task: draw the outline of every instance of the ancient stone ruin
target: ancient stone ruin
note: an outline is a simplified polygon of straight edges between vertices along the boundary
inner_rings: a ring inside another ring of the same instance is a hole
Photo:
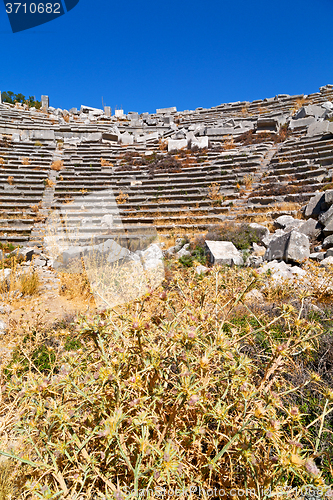
[[[290,96],[286,94],[251,102],[237,102],[222,104],[209,109],[200,108],[180,112],[174,107],[159,109],[154,114],[116,111],[106,106],[104,110],[82,105],[80,109],[56,109],[50,106],[48,96],[42,96],[40,110],[17,104],[0,103],[0,204],[1,216],[0,241],[38,248],[42,245],[45,234],[45,222],[53,211],[67,207],[67,230],[75,229],[77,238],[85,245],[92,235],[98,235],[96,245],[115,236],[119,238],[136,235],[146,227],[153,227],[159,233],[174,234],[181,230],[201,233],[225,221],[234,224],[248,222],[257,230],[265,252],[246,263],[258,266],[264,261],[283,260],[297,265],[309,258],[325,261],[332,259],[333,235],[332,194],[333,182],[333,85],[325,85],[315,94]],[[240,264],[247,261],[235,253],[236,248],[208,243],[212,262]],[[86,198],[94,208],[84,215]]]

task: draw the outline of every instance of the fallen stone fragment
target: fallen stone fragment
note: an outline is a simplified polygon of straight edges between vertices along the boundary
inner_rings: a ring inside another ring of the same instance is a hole
[[[297,231],[303,234],[304,234],[310,238],[317,238],[320,234],[322,230],[322,224],[314,219],[310,218],[306,221],[302,221],[302,223],[297,229]]]
[[[33,265],[36,267],[42,267],[46,266],[47,262],[45,259],[37,258],[36,257],[33,261]]]
[[[319,193],[317,194],[311,198],[306,206],[304,214],[306,218],[310,218],[311,217],[315,219],[317,219],[321,212],[322,211],[321,206],[325,199],[325,194],[323,193]]]
[[[7,304],[0,304],[0,314],[9,314],[11,311],[11,307]]]
[[[272,279],[280,281],[282,279],[293,279],[303,277],[307,275],[306,271],[296,266],[292,266],[282,261],[280,262],[274,260],[274,261],[264,264],[258,271],[260,274],[269,271],[271,272]]]
[[[244,262],[241,254],[233,244],[232,242],[224,241],[218,241],[204,240],[208,248],[210,256],[210,260],[212,264],[225,264],[230,266],[235,265],[243,265]]]
[[[281,261],[286,259],[286,250],[290,235],[289,233],[285,233],[281,230],[282,234],[274,238],[269,242],[264,258],[264,260],[269,261],[278,260],[276,261]]]
[[[245,302],[252,303],[256,303],[256,304],[264,302],[264,295],[259,290],[255,289],[253,289],[245,294],[244,299]]]
[[[0,271],[0,282],[1,282],[7,279],[11,274],[11,269],[9,268],[5,268],[1,270]]]
[[[278,230],[271,234],[272,233],[268,233],[262,240],[262,243],[268,248],[271,242],[284,235],[285,235],[285,233],[282,229],[278,229]]]
[[[203,265],[198,265],[197,267],[196,265],[195,271],[196,269],[196,274],[200,275],[205,274],[207,274],[209,272],[209,268]]]
[[[7,324],[2,320],[0,320],[0,335],[2,335],[6,333],[7,331]]]
[[[290,261],[298,263],[301,263],[308,259],[310,254],[310,247],[309,240],[307,236],[297,231],[291,231],[290,236],[286,250],[286,262]]]
[[[321,213],[318,218],[319,222],[321,222],[325,227],[333,218],[333,205],[331,205],[326,211]]]
[[[322,210],[325,210],[329,208],[333,203],[333,190],[327,190],[329,191],[325,191],[324,197],[324,201],[322,203],[322,207],[321,205]]]
[[[274,226],[277,228],[283,229],[287,226],[292,225],[297,221],[298,222],[298,220],[294,219],[295,218],[289,215],[283,215],[274,220]],[[299,221],[300,222],[302,223],[302,221]]]
[[[311,260],[320,261],[322,261],[326,256],[326,252],[313,252],[315,253],[311,253],[309,257]]]
[[[252,244],[253,251],[252,255],[257,256],[264,256],[266,250],[264,246],[261,246],[255,243]]]
[[[324,229],[323,227],[323,232],[325,236],[328,236],[333,234],[333,218],[331,218],[325,225]]]
[[[266,261],[279,260],[283,260],[286,262],[290,262],[301,263],[310,257],[310,246],[308,236],[293,230],[289,233],[284,234],[276,239],[272,240],[268,247],[264,257]]]
[[[139,255],[142,265],[145,270],[151,269],[163,266],[163,261],[162,263],[163,256],[163,252],[161,248],[160,248],[158,244],[154,243],[149,246],[149,247],[142,251],[137,251],[136,254]]]
[[[266,226],[258,224],[259,223],[250,223],[249,226],[255,231],[256,235],[260,240],[261,241],[270,234],[268,229]]]
[[[333,248],[331,248],[327,250],[325,254],[325,258],[333,256]]]
[[[178,258],[184,257],[187,256],[191,257],[191,252],[189,250],[190,244],[185,244],[176,254]]]
[[[248,267],[258,268],[263,264],[264,260],[263,261],[263,256],[259,255],[256,255],[252,254],[246,259],[245,266]]]

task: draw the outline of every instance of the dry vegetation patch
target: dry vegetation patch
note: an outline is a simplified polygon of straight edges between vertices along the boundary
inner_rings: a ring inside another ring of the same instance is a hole
[[[298,303],[284,304],[279,295],[272,306],[262,301],[253,309],[245,299],[250,290],[259,290],[266,278],[248,269],[213,268],[207,276],[198,276],[193,269],[181,270],[168,263],[165,282],[160,288],[129,304],[92,316],[82,316],[75,322],[50,329],[40,324],[26,330],[24,337],[17,343],[12,358],[3,371],[1,418],[3,423],[1,454],[6,457],[12,498],[92,498],[138,498],[139,491],[147,487],[151,492],[147,498],[155,499],[159,488],[192,488],[192,499],[199,498],[197,488],[224,487],[226,499],[233,499],[232,488],[251,488],[249,498],[262,498],[261,489],[286,485],[312,484],[320,487],[332,480],[330,433],[333,405],[332,380],[319,370],[323,354],[318,340],[328,331],[329,320],[316,318],[305,310],[306,293],[295,292]],[[332,341],[325,335],[326,349],[333,353]],[[125,496],[126,488],[134,492]]]
[[[55,160],[51,165],[50,169],[56,171],[60,171],[64,168],[64,164],[63,160]]]

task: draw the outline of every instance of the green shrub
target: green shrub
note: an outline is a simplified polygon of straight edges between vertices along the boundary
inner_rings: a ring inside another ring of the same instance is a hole
[[[178,259],[181,264],[185,267],[192,267],[193,265],[193,257],[188,255],[184,255],[186,256],[183,256]]]
[[[77,350],[81,348],[82,346],[82,344],[79,339],[75,338],[74,338],[71,336],[69,336],[66,341],[64,345],[64,349],[67,351]]]
[[[32,356],[32,361],[35,366],[40,372],[45,373],[50,372],[54,368],[55,358],[55,353],[43,344],[33,351]]]
[[[208,262],[208,257],[207,252],[204,246],[197,245],[192,252],[192,257],[196,260],[201,264],[206,266]]]
[[[231,241],[235,245],[238,250],[245,250],[249,249],[254,242],[258,243],[260,240],[256,233],[256,231],[248,225],[249,224],[244,223],[240,225],[234,225],[228,224],[222,224],[209,231],[206,235],[205,240],[222,241]]]

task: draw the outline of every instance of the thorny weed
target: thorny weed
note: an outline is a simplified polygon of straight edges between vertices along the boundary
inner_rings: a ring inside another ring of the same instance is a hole
[[[318,375],[309,373],[301,384],[295,385],[289,375],[299,362],[307,363],[308,353],[316,349],[323,329],[320,323],[301,317],[306,294],[300,294],[300,311],[288,304],[281,304],[274,314],[249,309],[245,294],[264,283],[253,270],[213,268],[207,276],[197,276],[194,270],[176,271],[154,292],[148,292],[142,299],[105,311],[94,317],[81,317],[69,331],[49,332],[49,341],[36,333],[17,345],[15,362],[11,363],[3,377],[1,416],[6,423],[4,441],[0,453],[16,463],[17,478],[13,484],[16,499],[59,498],[138,498],[140,489],[145,488],[148,499],[157,499],[157,488],[193,488],[190,498],[199,498],[194,486],[206,489],[223,486],[227,500],[233,498],[232,489],[246,486],[251,492],[248,498],[265,499],[264,489],[277,486],[311,484],[324,487],[326,477],[315,462],[319,454],[326,453],[321,444],[333,406],[333,393],[322,384]],[[306,424],[296,398],[308,386],[326,402],[310,422]],[[35,354],[44,344],[42,360]],[[247,314],[244,320],[239,312],[245,310]]]

